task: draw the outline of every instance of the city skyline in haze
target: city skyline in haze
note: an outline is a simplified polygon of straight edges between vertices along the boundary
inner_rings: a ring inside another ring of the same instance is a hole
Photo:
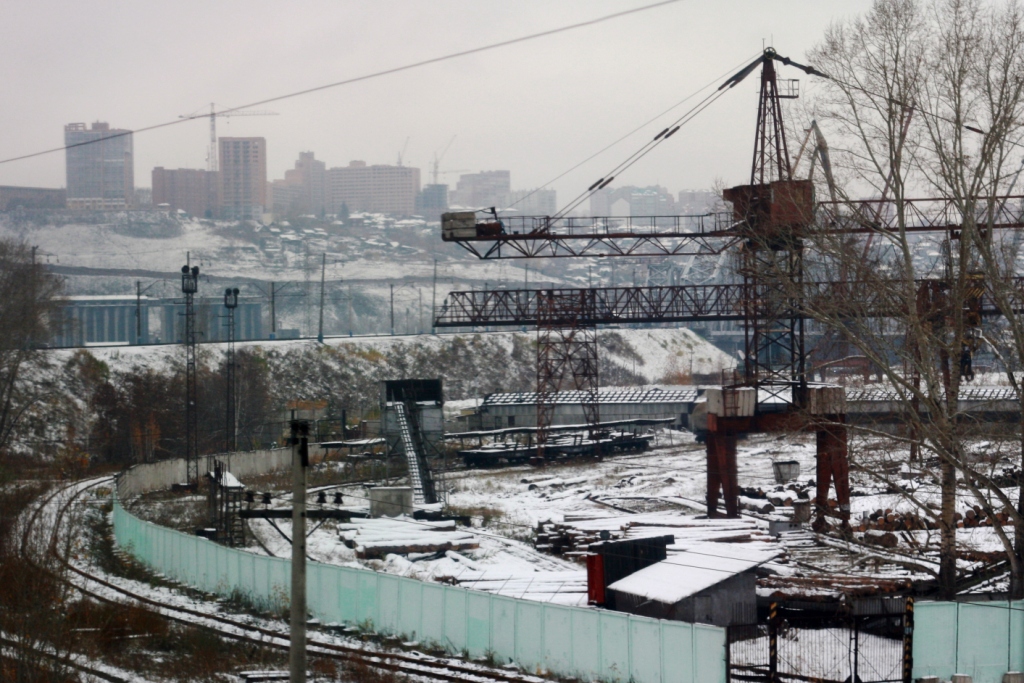
[[[818,41],[830,21],[863,11],[870,3],[861,1],[826,6],[806,0],[781,2],[675,3],[559,34],[267,105],[278,116],[218,119],[219,136],[267,138],[268,177],[281,179],[300,151],[312,150],[330,166],[343,166],[355,158],[371,164],[404,164],[422,169],[424,183],[431,181],[432,159],[455,138],[441,162],[439,181],[454,186],[460,172],[510,168],[518,188],[539,187],[703,86],[719,83],[770,44],[797,61]],[[347,3],[310,2],[299,5],[229,2],[213,5],[187,1],[168,6],[117,6],[93,1],[69,6],[45,1],[4,8],[0,65],[12,105],[0,113],[5,132],[0,157],[7,158],[60,146],[66,123],[101,121],[134,130],[203,110],[213,100],[220,109],[600,17],[648,4],[621,0],[504,3],[467,1]],[[668,142],[616,180],[616,185],[662,185],[674,191],[746,180],[756,114],[756,83],[752,80],[728,92]],[[201,118],[134,136],[136,177],[147,178],[152,168],[205,168],[209,134],[208,119]],[[552,185],[563,203],[576,196],[700,98],[679,107]],[[0,184],[58,187],[64,184],[64,154],[53,154],[0,165]],[[795,70],[783,68],[779,77],[800,78],[802,92],[813,94],[815,81]]]

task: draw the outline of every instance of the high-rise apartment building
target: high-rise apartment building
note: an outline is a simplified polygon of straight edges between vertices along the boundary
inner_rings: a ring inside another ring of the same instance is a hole
[[[450,204],[470,208],[484,208],[494,206],[500,207],[505,197],[511,192],[510,171],[504,170],[486,171],[478,173],[461,175],[455,190],[450,194]]]
[[[416,203],[415,212],[430,221],[439,221],[442,214],[448,210],[448,184],[427,184],[417,196]]]
[[[661,186],[636,187],[632,186],[616,188],[606,188],[593,193],[590,198],[590,216],[667,216],[674,215],[677,211],[674,196]]]
[[[368,166],[364,161],[353,161],[346,167],[333,168],[327,171],[330,212],[337,213],[344,203],[350,211],[381,213],[403,216],[414,214],[417,195],[420,189],[420,169],[402,166],[376,165]]]
[[[292,215],[309,214],[320,215],[326,212],[328,203],[327,198],[327,177],[326,164],[322,161],[316,160],[313,152],[301,152],[294,168],[286,171],[284,180],[276,180],[271,183],[269,200],[275,214],[284,215]]]
[[[116,210],[132,207],[134,192],[133,141],[131,131],[122,129],[112,129],[107,122],[94,122],[88,129],[84,123],[72,123],[65,126],[67,200],[68,208],[100,210]]]
[[[262,137],[222,137],[218,139],[219,157],[219,189],[218,196],[219,214],[222,218],[238,220],[248,219],[257,221],[261,218],[267,203],[267,175],[266,142]]]
[[[535,189],[537,190],[520,190],[511,192],[504,196],[497,208],[513,211],[518,215],[531,216],[551,216],[557,213],[557,199],[555,190]]]
[[[217,211],[218,201],[218,172],[198,169],[166,169],[162,167],[155,167],[152,172],[152,203],[155,208],[165,203],[171,211],[181,210],[195,217],[213,217]]]

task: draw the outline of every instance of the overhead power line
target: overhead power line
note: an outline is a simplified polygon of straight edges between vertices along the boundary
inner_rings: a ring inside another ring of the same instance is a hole
[[[598,24],[664,6],[680,2],[683,0],[662,0],[658,2],[610,14],[584,21],[486,45],[415,62],[293,92],[256,101],[219,111],[216,115],[223,115],[241,110],[264,105],[402,72],[441,62],[501,48]],[[98,142],[98,140],[72,144],[0,160],[0,165],[36,157]],[[176,118],[165,122],[119,133],[103,138],[107,140],[126,135],[141,133],[172,126],[195,119],[189,118]]]

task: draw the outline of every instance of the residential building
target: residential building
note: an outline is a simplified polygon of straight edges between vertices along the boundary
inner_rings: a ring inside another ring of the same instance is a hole
[[[265,137],[222,137],[218,139],[219,155],[218,212],[221,218],[237,220],[260,220],[267,204],[267,166]]]
[[[270,206],[275,214],[282,215],[325,214],[327,209],[327,177],[326,164],[322,161],[316,160],[313,152],[301,152],[294,168],[286,171],[284,179],[273,181],[270,185]]]
[[[495,206],[500,208],[504,198],[511,192],[510,177],[510,172],[506,170],[486,171],[478,173],[461,175],[455,190],[451,193],[450,204],[470,208],[485,208]]]
[[[711,209],[720,200],[720,196],[716,193],[710,190],[683,190],[678,193],[678,198],[677,207],[682,214],[696,214],[703,213]]]
[[[403,216],[415,214],[416,198],[420,190],[420,169],[402,166],[378,165],[368,165],[363,161],[353,161],[346,167],[333,168],[327,171],[330,213],[337,213],[344,203],[351,212],[382,213]]]
[[[671,216],[677,213],[675,198],[664,188],[660,186],[636,187],[632,185],[618,188],[609,188],[597,191],[590,198],[590,216]]]
[[[66,175],[67,181],[66,200],[68,208],[98,210],[115,210],[131,208],[134,196],[133,138],[131,130],[113,129],[105,122],[94,122],[88,129],[84,123],[73,123],[65,125],[65,139]]]
[[[66,190],[58,188],[48,188],[9,186],[0,186],[0,211],[9,211],[20,208],[29,209],[59,209],[66,207]]]
[[[217,209],[218,201],[218,172],[199,169],[166,169],[162,167],[155,167],[152,172],[152,205],[158,208],[162,205],[172,211],[180,210],[190,215],[200,217],[213,217]]]
[[[429,221],[439,221],[441,215],[448,210],[448,184],[429,184],[424,186],[422,191],[417,195],[415,213],[422,216]]]
[[[534,216],[552,216],[558,212],[556,190],[536,189],[534,190],[520,190],[511,192],[504,196],[498,208],[503,208],[508,212],[514,211],[517,215]]]

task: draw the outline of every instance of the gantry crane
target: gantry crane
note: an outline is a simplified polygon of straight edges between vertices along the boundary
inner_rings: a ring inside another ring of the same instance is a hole
[[[824,528],[825,503],[833,481],[843,525],[849,520],[849,481],[844,402],[839,388],[809,386],[804,329],[808,298],[849,296],[857,282],[804,282],[803,267],[804,241],[812,232],[873,235],[884,231],[940,232],[957,239],[963,220],[952,201],[940,199],[902,200],[904,222],[899,225],[887,199],[816,203],[811,179],[793,179],[783,122],[775,63],[792,64],[815,76],[821,73],[781,57],[770,48],[721,87],[732,87],[761,65],[761,86],[750,184],[726,189],[723,197],[734,205],[731,214],[626,218],[517,217],[477,221],[473,212],[445,214],[441,235],[483,259],[549,257],[717,254],[738,248],[742,283],[733,285],[453,292],[439,313],[436,326],[456,326],[537,323],[538,333],[538,445],[542,445],[553,407],[549,403],[567,371],[583,397],[588,423],[597,424],[596,325],[612,322],[656,322],[739,319],[745,326],[744,376],[716,390],[715,409],[709,407],[707,451],[707,505],[709,514],[716,514],[720,491],[728,517],[738,515],[737,437],[750,432],[813,431],[817,434],[817,529]],[[930,280],[918,283],[918,312],[939,321],[951,304],[941,283]],[[1004,197],[989,225],[995,228],[1024,228],[1018,197]],[[974,321],[999,309],[983,300],[983,282],[963,304]],[[859,314],[885,317],[905,314],[886,303],[869,304]],[[755,401],[740,400],[742,393],[752,391]],[[824,163],[821,138],[815,149]],[[1024,281],[1016,282],[1024,295]]]
[[[203,111],[198,111],[192,114],[179,116],[180,119],[192,119],[209,118],[210,134],[210,143],[207,160],[207,171],[217,171],[219,167],[218,163],[216,119],[220,117],[257,116],[277,116],[277,112],[258,110],[225,110],[217,113],[214,102],[209,104],[209,112]]]

